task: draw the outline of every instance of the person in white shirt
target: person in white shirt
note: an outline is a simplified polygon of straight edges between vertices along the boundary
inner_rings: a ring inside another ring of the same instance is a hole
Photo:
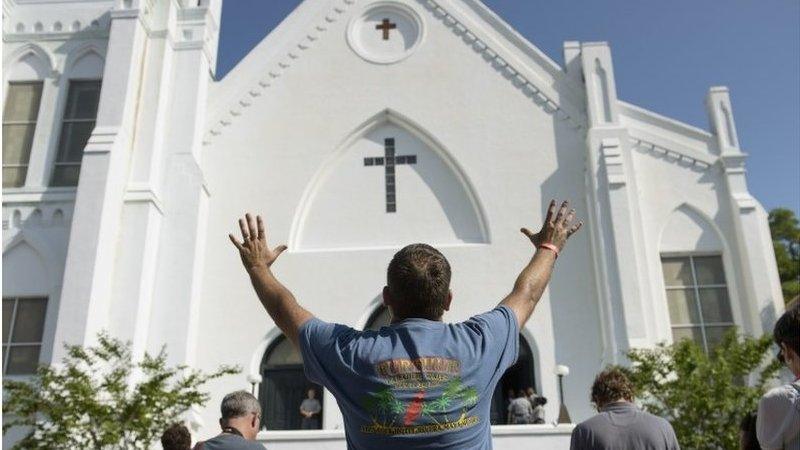
[[[773,333],[774,340],[780,349],[778,359],[790,369],[795,378],[795,382],[769,390],[760,400],[757,417],[756,431],[758,440],[763,450],[795,450],[800,449],[800,306],[795,305],[787,310],[776,323]]]

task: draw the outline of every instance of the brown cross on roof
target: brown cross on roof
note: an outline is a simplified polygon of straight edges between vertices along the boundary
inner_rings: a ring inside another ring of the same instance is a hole
[[[398,28],[395,23],[391,23],[388,18],[384,18],[381,24],[376,25],[375,29],[383,31],[383,40],[389,40],[389,36],[390,30]]]

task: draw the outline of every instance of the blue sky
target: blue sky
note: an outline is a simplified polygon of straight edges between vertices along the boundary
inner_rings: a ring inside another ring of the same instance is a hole
[[[709,85],[727,85],[730,89],[741,147],[750,155],[747,163],[749,191],[768,209],[783,205],[800,213],[800,1],[796,0],[518,0],[483,0],[487,5],[558,63],[562,63],[561,48],[564,40],[608,41],[612,47],[618,95],[623,100],[704,129],[709,129],[703,101]],[[253,47],[302,1],[298,0],[225,0],[223,4],[218,77],[222,78]]]

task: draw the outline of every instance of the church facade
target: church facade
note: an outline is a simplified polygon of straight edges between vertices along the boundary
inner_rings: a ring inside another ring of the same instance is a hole
[[[214,79],[222,0],[3,1],[3,375],[25,378],[36,365],[60,361],[64,343],[91,344],[101,329],[130,342],[135,356],[166,347],[171,363],[211,370],[221,364],[240,364],[243,373],[211,383],[212,402],[186,416],[202,439],[217,433],[218,402],[227,391],[251,388],[263,401],[269,448],[343,448],[341,415],[331,394],[304,380],[301,360],[258,303],[228,236],[245,210],[264,215],[271,243],[290,246],[273,269],[303,305],[321,318],[361,328],[377,327],[389,320],[380,303],[387,263],[398,247],[421,241],[438,247],[452,263],[454,301],[445,321],[459,321],[494,307],[507,293],[533,250],[518,228],[539,226],[550,198],[570,199],[585,224],[560,257],[549,289],[521,334],[519,362],[505,375],[494,395],[492,421],[496,448],[514,448],[532,438],[549,448],[568,448],[570,426],[504,426],[507,391],[531,387],[547,398],[546,421],[552,423],[560,412],[558,365],[571,369],[563,379],[564,401],[574,422],[593,414],[587,391],[595,374],[607,364],[624,363],[627,350],[690,337],[709,351],[730,327],[755,336],[768,331],[784,306],[765,211],[746,189],[745,150],[740,147],[727,88],[711,87],[705,100],[710,130],[696,128],[617,99],[611,48],[604,42],[565,42],[562,62],[553,61],[477,0],[305,0],[224,78]],[[300,427],[299,403],[310,386],[322,397],[322,430],[288,431]]]

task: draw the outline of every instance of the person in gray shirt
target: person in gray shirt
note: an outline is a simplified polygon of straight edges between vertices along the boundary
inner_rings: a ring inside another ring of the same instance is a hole
[[[591,401],[598,407],[599,414],[577,425],[572,432],[570,450],[600,450],[623,449],[652,450],[680,450],[674,431],[668,421],[662,418],[640,410],[634,403],[634,391],[632,383],[618,367],[611,367],[598,374],[591,389]]]
[[[316,392],[314,388],[309,388],[307,391],[307,398],[303,400],[300,406],[300,412],[303,417],[301,425],[301,429],[320,429],[320,421],[321,405],[319,401],[315,398]]]
[[[198,443],[193,450],[265,450],[265,446],[255,441],[261,417],[261,408],[257,399],[251,394],[245,391],[236,391],[225,396],[221,404],[221,417],[219,422],[222,428],[222,433],[207,441]]]

